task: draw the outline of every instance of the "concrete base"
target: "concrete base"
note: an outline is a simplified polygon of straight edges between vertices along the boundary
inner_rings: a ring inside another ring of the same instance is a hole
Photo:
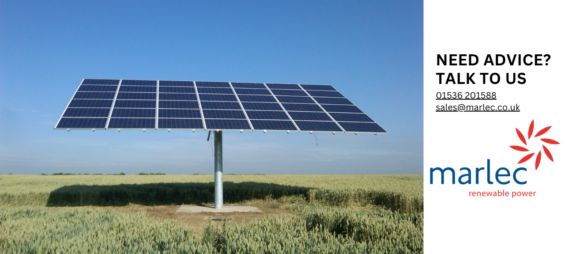
[[[193,213],[241,213],[250,212],[261,213],[262,211],[256,207],[250,206],[223,206],[222,208],[218,209],[217,209],[212,206],[191,206],[183,205],[176,210],[176,212]]]

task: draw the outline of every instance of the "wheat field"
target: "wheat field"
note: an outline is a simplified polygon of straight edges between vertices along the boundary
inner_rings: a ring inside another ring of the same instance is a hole
[[[213,201],[213,175],[0,175],[0,253],[423,253],[423,175],[224,175],[224,198],[227,204],[251,202],[278,202],[290,210],[290,216],[270,215],[260,219],[238,224],[232,223],[219,224],[208,221],[202,233],[195,233],[189,225],[178,223],[174,220],[156,220],[144,212],[124,213],[116,211],[113,207],[136,203],[144,206],[206,203]]]

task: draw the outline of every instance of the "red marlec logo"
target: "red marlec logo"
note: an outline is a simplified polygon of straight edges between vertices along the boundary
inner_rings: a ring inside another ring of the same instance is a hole
[[[541,150],[543,150],[548,159],[550,159],[553,163],[553,157],[551,153],[548,148],[544,145],[542,145],[542,149],[540,149],[536,157],[535,168],[537,170],[540,164],[541,160]],[[558,145],[560,143],[552,139],[540,138],[541,141],[547,144]],[[523,157],[518,163],[519,164],[523,163],[527,161],[534,156],[535,152],[533,152]],[[546,133],[552,126],[549,126],[544,128],[537,132],[537,134],[533,137],[539,137]],[[520,130],[516,128],[517,135],[522,142],[527,146],[527,142],[524,136]],[[534,120],[532,120],[528,130],[528,139],[529,141],[534,130]],[[518,146],[509,146],[513,149],[522,152],[530,152],[526,147]]]

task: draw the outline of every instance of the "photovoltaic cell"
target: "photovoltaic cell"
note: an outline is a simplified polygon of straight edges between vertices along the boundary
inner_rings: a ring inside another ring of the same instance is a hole
[[[77,92],[74,98],[77,99],[113,99],[115,94],[115,92]]]
[[[335,87],[334,89],[331,85],[301,85],[304,89],[310,92],[312,90],[320,90],[335,91]]]
[[[348,99],[342,98],[333,98],[315,97],[316,101],[321,104],[348,104],[352,105],[352,104]]]
[[[156,91],[156,87],[144,86],[121,86],[119,91],[120,93],[125,92],[146,92],[155,93]]]
[[[241,109],[241,107],[239,103],[237,102],[201,102],[203,110],[204,109]]]
[[[262,96],[244,95],[238,95],[240,101],[245,102],[277,102],[275,98],[271,95],[267,96]]]
[[[232,89],[230,88],[225,88],[207,87],[198,87],[198,93],[203,94],[234,94]]]
[[[197,98],[196,94],[180,94],[168,93],[170,94],[165,93],[161,93],[160,95],[159,93],[159,100],[197,100]]]
[[[252,103],[242,102],[243,107],[247,110],[283,110],[278,103]]]
[[[155,100],[156,98],[156,93],[127,93],[119,92],[118,95],[117,99],[139,100]]]
[[[143,86],[156,86],[157,84],[157,82],[153,80],[122,80],[121,86],[122,85],[126,85]]]
[[[236,93],[239,95],[271,95],[271,93],[266,89],[251,89],[235,88]]]
[[[201,119],[167,119],[159,118],[158,123],[159,121],[159,128],[176,129],[201,129],[203,128],[203,124]]]
[[[375,123],[359,123],[343,122],[339,122],[339,123],[346,131],[355,132],[386,132],[382,127]]]
[[[91,92],[96,91],[115,92],[117,90],[117,86],[105,86],[87,85],[83,85],[77,90],[80,91],[87,91]]]
[[[57,126],[57,128],[104,128],[107,120],[107,117],[103,118],[68,118],[62,117]]]
[[[180,87],[194,87],[193,81],[159,81],[159,85],[160,87],[163,86]]]
[[[159,90],[160,93],[195,93],[195,89],[192,87],[164,87],[160,85]]]
[[[301,130],[306,131],[341,131],[341,129],[338,125],[333,122],[327,122],[307,121],[295,121],[295,122]]]
[[[159,104],[159,108],[190,108],[199,109],[199,106],[197,101],[160,101]]]
[[[115,108],[112,113],[112,118],[117,117],[144,117],[148,118],[149,117],[155,117],[156,113],[155,109],[125,109]]]
[[[328,112],[342,112],[363,113],[360,109],[355,106],[337,105],[322,105],[323,108]]]
[[[65,112],[63,116],[64,117],[107,117],[109,113],[110,109],[111,108],[68,108]]]
[[[246,111],[247,114],[250,119],[273,119],[290,120],[287,115],[284,111]]]
[[[373,120],[365,114],[357,114],[337,113],[330,113],[331,116],[337,121],[347,121],[366,122],[373,122]]]
[[[243,83],[233,82],[231,83],[234,88],[265,88],[264,84],[262,83]]]
[[[325,113],[305,112],[289,112],[290,116],[295,120],[309,120],[328,121],[332,121],[332,119]]]
[[[281,102],[301,103],[310,103],[314,104],[315,102],[309,97],[300,97],[282,96],[277,96],[277,99]]]
[[[69,103],[69,107],[81,107],[98,108],[100,107],[109,108],[112,106],[113,100],[72,100],[70,104]]]
[[[228,82],[208,82],[196,81],[196,84],[198,88],[203,87],[224,87],[229,88],[230,86]]]
[[[279,121],[259,120],[251,120],[252,126],[253,124],[254,129],[261,130],[296,130],[296,128],[292,122],[290,121]]]
[[[201,118],[200,110],[198,109],[159,109],[159,118]]]
[[[226,129],[243,130],[247,130],[251,129],[249,125],[247,120],[228,120],[210,119],[206,119],[206,125],[208,129]]]
[[[85,79],[82,84],[85,85],[89,84],[98,85],[117,85],[119,84],[119,80],[103,79]]]
[[[112,117],[110,120],[108,128],[155,128],[155,118],[116,118]]]
[[[290,89],[301,90],[301,88],[296,84],[281,84],[267,83],[266,85],[271,89]]]
[[[203,101],[237,101],[235,95],[227,95],[209,94],[200,94],[200,100]]]
[[[300,90],[278,90],[272,89],[273,94],[278,95],[282,95],[299,96],[308,96],[304,91]]]
[[[239,110],[203,110],[204,116],[207,119],[212,119],[216,118],[221,119],[246,119],[245,115],[244,115],[243,111]]]
[[[156,106],[156,101],[152,101],[134,100],[116,100],[114,107],[117,108],[155,108]]]
[[[319,106],[316,104],[298,104],[286,103],[282,103],[283,107],[288,111],[306,111],[323,112],[323,109]]]
[[[309,94],[314,97],[343,97],[344,99],[344,96],[340,93],[336,91],[335,92],[331,91],[308,91]]]

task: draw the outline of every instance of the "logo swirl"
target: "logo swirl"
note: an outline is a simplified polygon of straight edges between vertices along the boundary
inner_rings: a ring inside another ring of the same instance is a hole
[[[555,140],[546,138],[539,138],[543,142],[542,147],[537,154],[535,162],[535,169],[537,170],[540,164],[542,155],[541,157],[542,149],[545,154],[547,158],[553,162],[553,157],[549,149],[544,145],[548,144],[552,145],[556,145],[561,144]],[[536,152],[532,152],[523,157],[518,163],[519,164],[525,163],[529,160],[534,156]],[[517,127],[516,129],[517,135],[524,145],[527,146],[527,141],[521,131]],[[534,137],[535,138],[539,137],[543,135],[550,130],[551,126],[548,126],[538,131]],[[522,152],[531,152],[527,147],[517,146],[509,146],[514,150]],[[532,120],[528,130],[528,140],[530,140],[534,130],[534,120]]]

